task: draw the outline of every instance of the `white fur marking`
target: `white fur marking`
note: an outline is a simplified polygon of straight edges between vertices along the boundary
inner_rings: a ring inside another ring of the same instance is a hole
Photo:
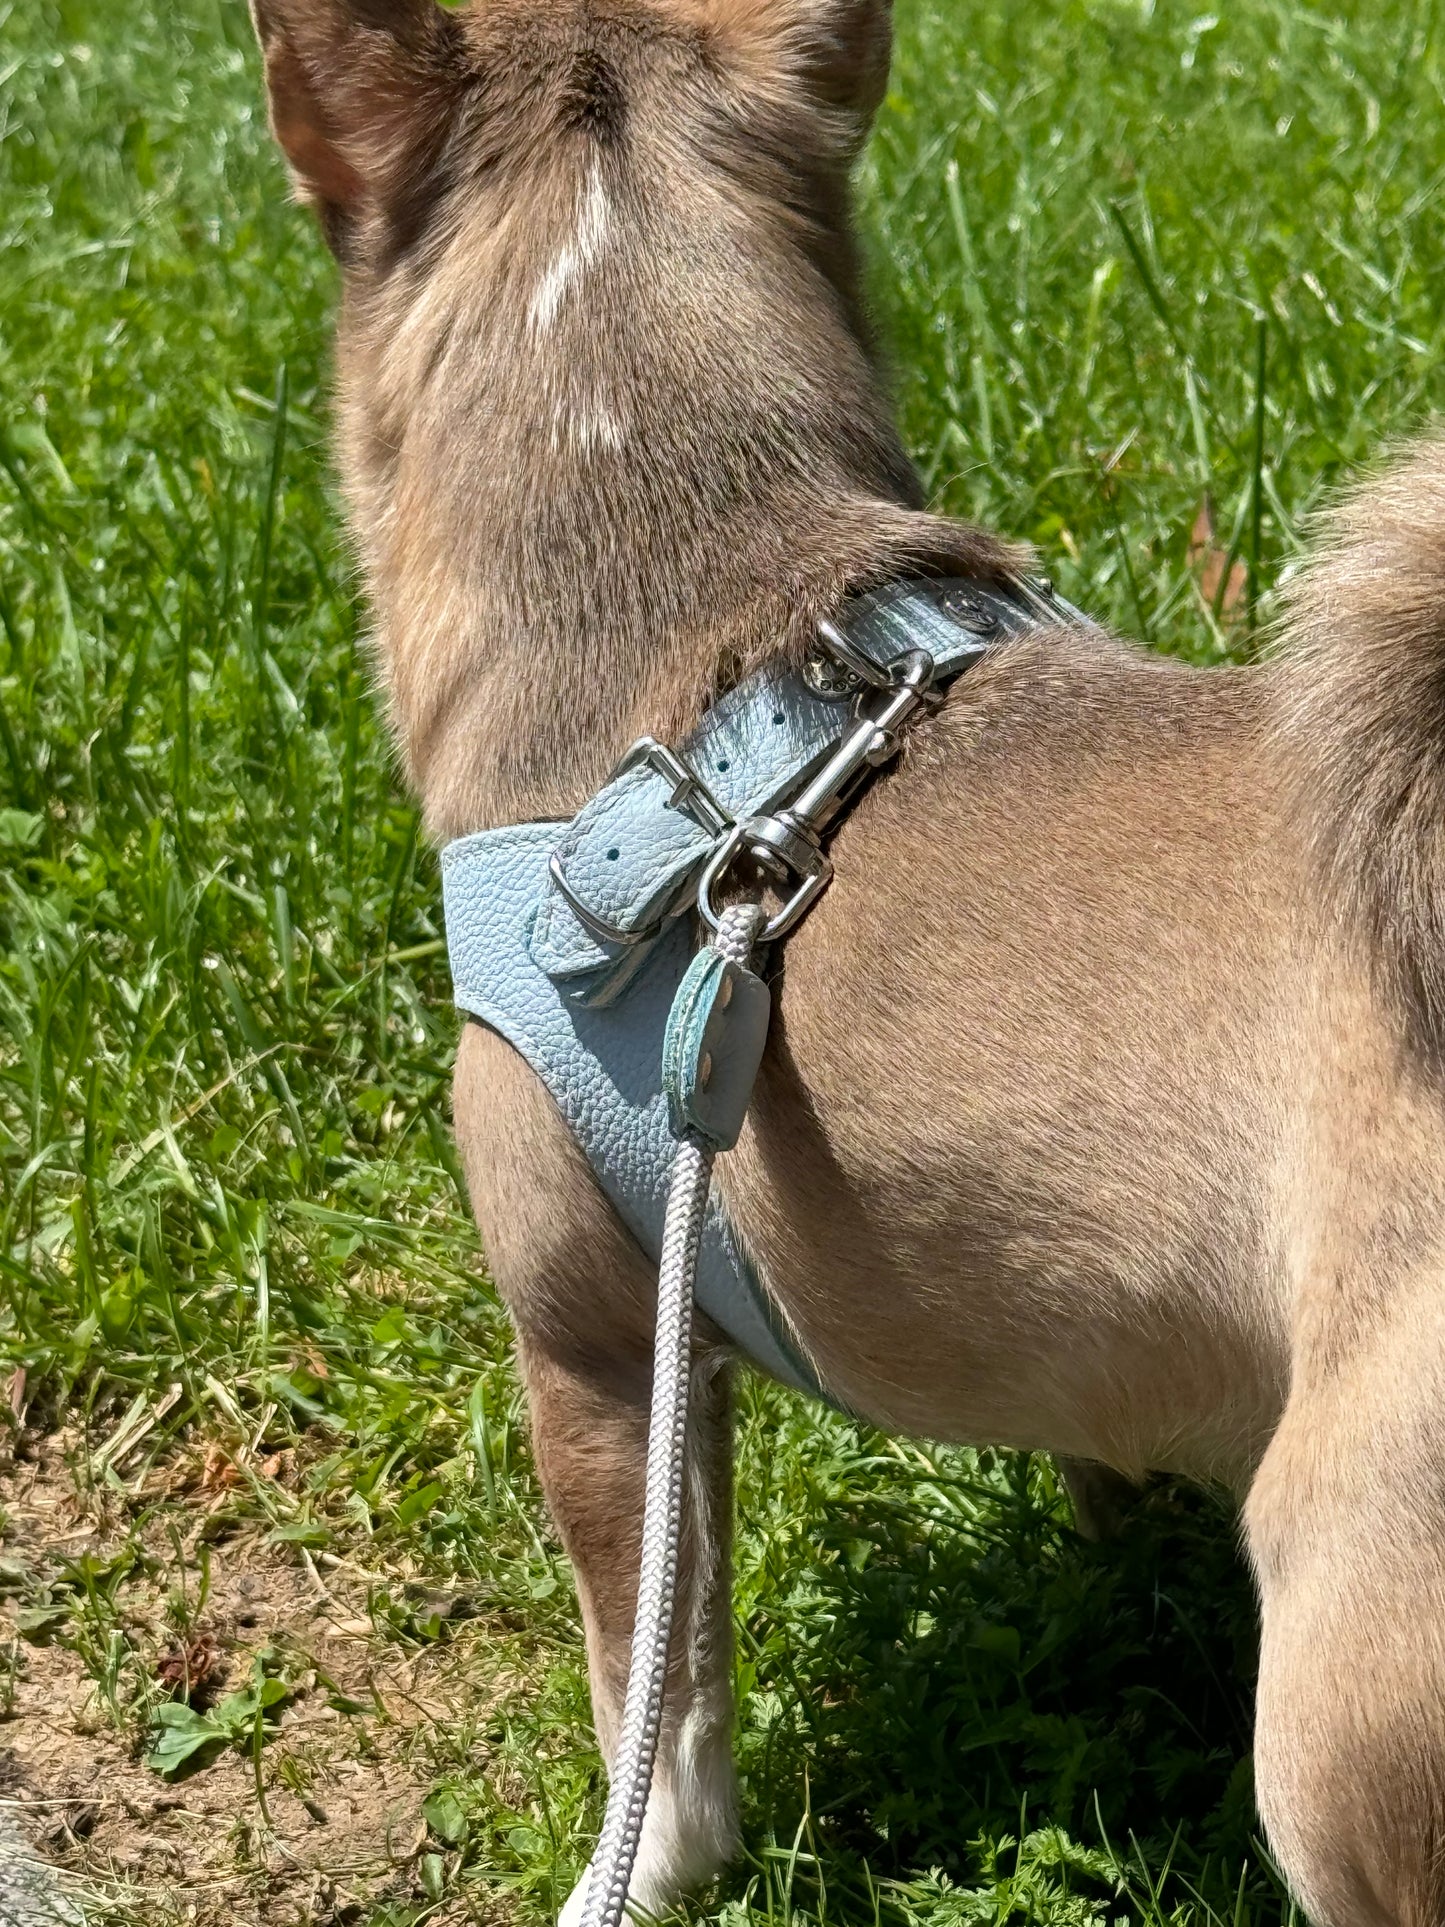
[[[615,451],[621,448],[625,439],[623,428],[615,415],[607,407],[597,406],[590,409],[583,405],[573,419],[572,428],[573,439],[580,450],[587,451],[595,446]]]
[[[579,272],[594,263],[605,241],[610,212],[598,168],[593,165],[580,201],[576,233],[562,247],[539,281],[529,308],[529,325],[534,334],[544,334],[552,326],[564,296]]]

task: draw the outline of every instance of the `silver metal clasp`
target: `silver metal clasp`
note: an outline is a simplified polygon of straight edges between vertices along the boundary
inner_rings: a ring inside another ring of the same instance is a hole
[[[698,911],[714,931],[720,926],[719,889],[735,865],[745,857],[755,862],[786,894],[782,907],[760,932],[759,942],[775,941],[794,927],[827,887],[834,870],[821,842],[822,834],[866,774],[890,760],[901,746],[901,730],[917,711],[936,702],[934,659],[927,651],[915,649],[899,657],[882,672],[869,662],[868,688],[883,694],[875,709],[867,707],[874,699],[867,691],[858,699],[854,721],[838,746],[790,805],[774,814],[747,819],[737,824],[715,849],[698,882]]]
[[[742,820],[718,846],[701,875],[698,887],[698,909],[706,924],[714,931],[721,929],[721,908],[714,902],[717,890],[736,863],[745,856],[757,863],[775,884],[789,891],[781,910],[759,932],[758,943],[771,942],[784,934],[798,922],[832,880],[833,865],[814,834],[790,820],[791,812]]]

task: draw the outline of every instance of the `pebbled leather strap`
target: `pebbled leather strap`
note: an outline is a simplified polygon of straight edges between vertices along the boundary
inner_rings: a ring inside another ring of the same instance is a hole
[[[529,944],[534,960],[578,1002],[595,1006],[611,1002],[629,982],[667,922],[688,904],[698,874],[726,823],[773,810],[792,795],[840,741],[852,718],[848,691],[826,696],[793,670],[772,669],[748,679],[716,704],[681,748],[680,761],[654,745],[651,756],[630,751],[614,777],[568,824],[552,852],[551,877],[533,925]],[[1075,613],[1031,586],[1009,587],[957,580],[895,584],[855,599],[838,623],[851,650],[880,671],[912,648],[929,651],[941,684],[962,672],[991,644],[1047,620],[1061,620]]]

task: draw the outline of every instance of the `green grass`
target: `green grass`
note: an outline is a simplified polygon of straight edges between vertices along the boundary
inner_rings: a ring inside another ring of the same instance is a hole
[[[157,1474],[184,1448],[218,1440],[244,1468],[230,1509],[288,1556],[333,1546],[384,1576],[370,1602],[380,1638],[408,1651],[454,1635],[415,1603],[416,1584],[465,1588],[481,1625],[464,1649],[478,1689],[510,1683],[486,1717],[442,1724],[412,1764],[422,1785],[451,1789],[438,1837],[367,1920],[543,1919],[579,1869],[601,1800],[571,1583],[540,1511],[504,1329],[461,1198],[446,1128],[450,1011],[433,860],[394,781],[375,709],[326,462],[326,319],[335,279],[267,144],[246,12],[235,0],[169,0],[161,10],[83,0],[22,0],[0,9],[0,1343],[31,1436],[57,1426],[138,1566],[30,1575],[23,1603],[95,1682],[105,1717],[142,1747],[159,1697],[145,1641],[120,1608],[135,1573],[188,1524]],[[1431,0],[1241,1],[1218,20],[1179,0],[904,1],[894,87],[864,173],[877,288],[910,443],[940,504],[1039,541],[1065,592],[1156,645],[1205,659],[1253,650],[1274,582],[1331,479],[1440,403],[1441,9]],[[747,1857],[709,1904],[727,1922],[1283,1923],[1289,1910],[1255,1840],[1247,1763],[1253,1612],[1222,1509],[1165,1488],[1115,1548],[1080,1545],[1047,1462],[892,1444],[753,1385],[743,1395],[737,1610]],[[1189,537],[1205,497],[1214,503],[1217,578],[1244,564],[1241,592],[1203,596]],[[294,1479],[262,1477],[246,1446],[298,1448]],[[196,1608],[180,1571],[176,1624]]]

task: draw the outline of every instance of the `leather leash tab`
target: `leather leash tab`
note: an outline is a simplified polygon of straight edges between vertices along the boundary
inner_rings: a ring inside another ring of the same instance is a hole
[[[748,968],[723,958],[714,948],[700,950],[684,975],[670,1012],[664,1038],[662,1072],[672,1131],[679,1139],[695,1135],[719,1152],[733,1148],[740,1134],[767,1040],[772,998],[766,983]]]

